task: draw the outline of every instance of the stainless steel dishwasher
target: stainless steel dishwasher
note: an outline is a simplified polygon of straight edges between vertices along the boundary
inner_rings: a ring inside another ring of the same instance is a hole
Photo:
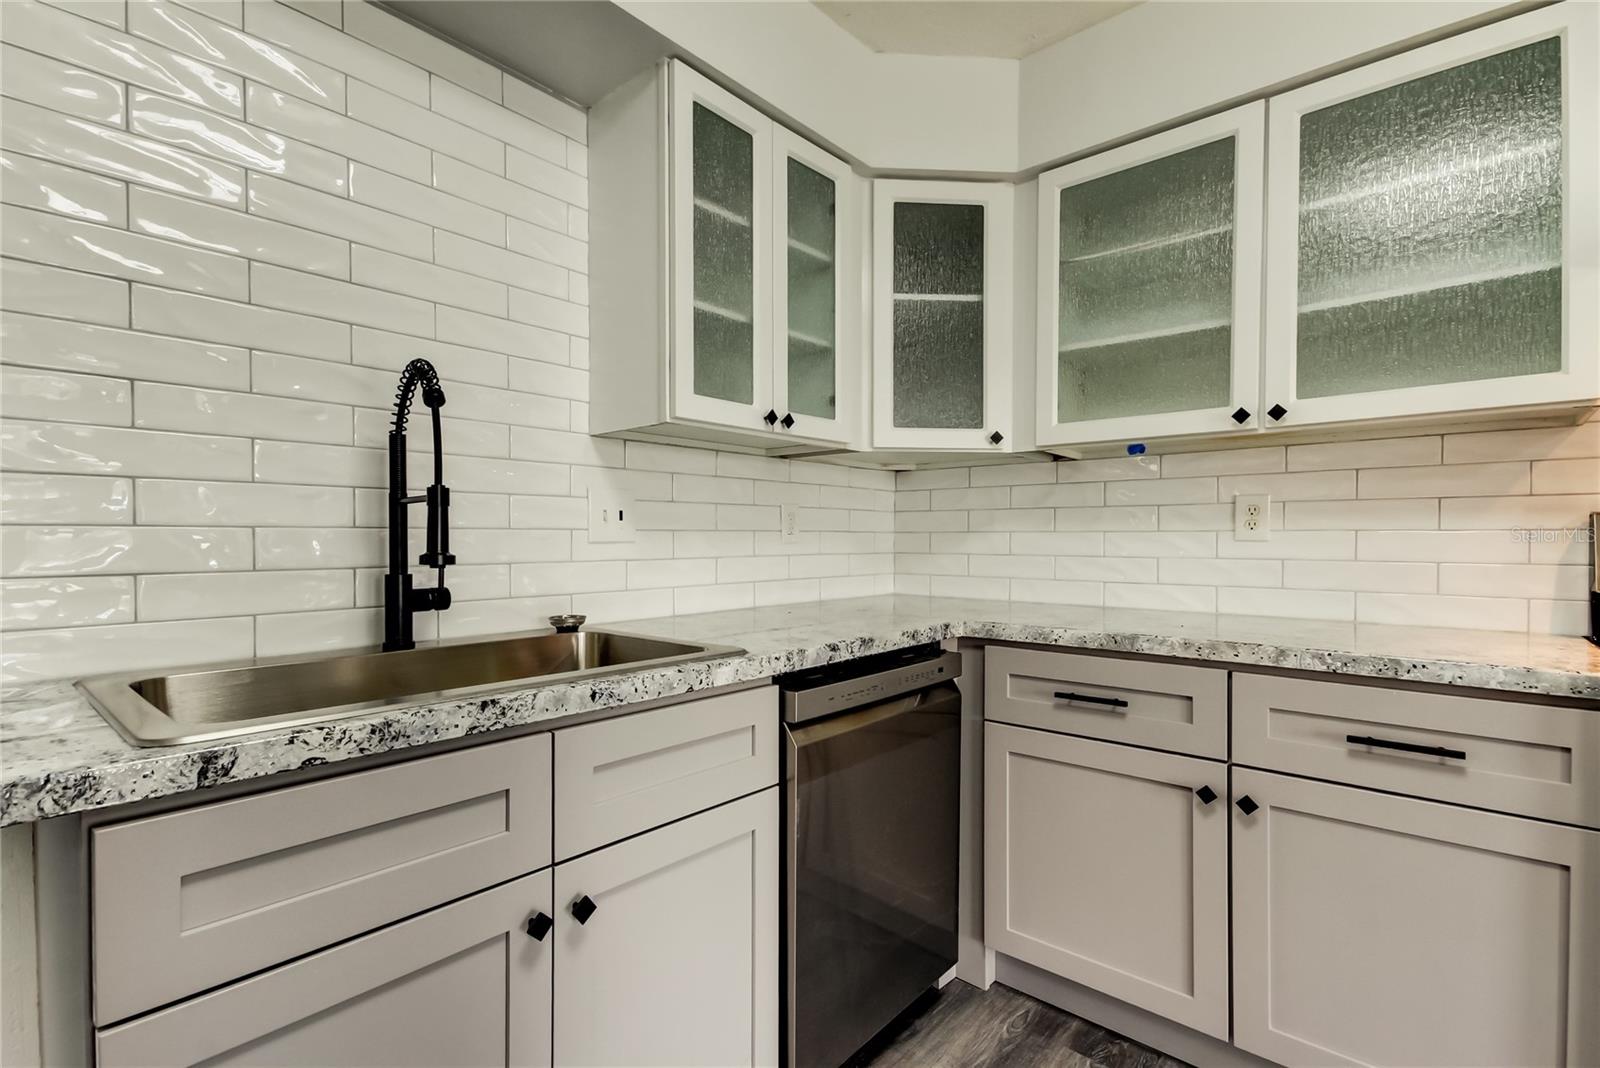
[[[785,726],[784,857],[785,1050],[790,1068],[837,1068],[954,965],[957,953],[960,692],[954,682],[960,671],[960,657],[930,644],[779,677]]]

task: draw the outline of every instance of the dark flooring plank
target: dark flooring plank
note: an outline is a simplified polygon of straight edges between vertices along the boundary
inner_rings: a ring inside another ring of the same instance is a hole
[[[986,992],[955,980],[944,989],[924,996],[851,1060],[846,1068],[1107,1068],[1188,1068],[1177,1060],[997,983]]]

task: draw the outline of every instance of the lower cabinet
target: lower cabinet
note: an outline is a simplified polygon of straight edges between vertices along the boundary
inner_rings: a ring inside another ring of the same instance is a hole
[[[1228,1035],[1227,765],[1217,762],[991,723],[985,727],[985,938],[989,947],[1226,1041]]]
[[[1600,832],[1237,768],[1233,773],[1234,1044],[1286,1065],[1600,1065]]]
[[[561,903],[556,928],[557,979],[554,1010],[554,1060],[562,1066],[671,1065],[776,1065],[778,1057],[778,795],[774,787],[556,866],[556,899]]]
[[[530,934],[530,920],[554,913],[551,871],[546,869],[343,943],[180,1004],[104,1030],[97,1035],[98,1068],[144,1068],[148,1066],[231,1065],[432,1068],[442,1065],[482,1068],[549,1064],[554,937]]]

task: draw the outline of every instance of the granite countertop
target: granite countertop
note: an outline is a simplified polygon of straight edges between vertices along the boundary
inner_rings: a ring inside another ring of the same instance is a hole
[[[222,741],[163,748],[138,748],[125,743],[68,682],[39,684],[0,691],[0,825],[27,822],[524,725],[546,723],[624,705],[770,677],[786,671],[930,641],[966,637],[1323,672],[1593,700],[1600,709],[1600,648],[1580,638],[1509,633],[904,596],[886,596],[605,624],[605,628],[743,647],[746,654],[574,683],[500,692],[487,697],[397,705],[360,716]]]

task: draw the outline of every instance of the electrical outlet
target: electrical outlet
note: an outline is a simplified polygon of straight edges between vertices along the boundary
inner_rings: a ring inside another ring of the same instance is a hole
[[[798,517],[798,505],[791,503],[782,503],[780,507],[780,544],[796,544],[800,539],[800,527]]]
[[[635,503],[631,497],[617,488],[600,482],[590,486],[588,496],[589,529],[588,534],[590,543],[630,543],[636,541],[637,535],[634,519]]]
[[[1270,541],[1270,496],[1266,494],[1236,494],[1234,500],[1234,536],[1237,541]]]

